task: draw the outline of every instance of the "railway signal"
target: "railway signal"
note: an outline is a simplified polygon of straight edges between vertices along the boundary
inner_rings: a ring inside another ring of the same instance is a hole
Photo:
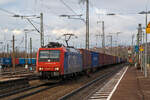
[[[146,29],[146,33],[149,34],[150,34],[150,22],[149,22]]]
[[[143,46],[140,46],[139,50],[141,51],[145,51],[144,50]]]

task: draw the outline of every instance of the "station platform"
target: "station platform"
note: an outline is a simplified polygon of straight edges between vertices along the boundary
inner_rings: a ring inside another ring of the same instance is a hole
[[[129,67],[131,66],[129,66],[123,78],[122,79],[114,92],[111,97],[110,100],[150,100],[150,72],[148,72],[148,76],[149,77],[145,78],[143,72],[140,71],[142,70],[138,70],[133,66]]]

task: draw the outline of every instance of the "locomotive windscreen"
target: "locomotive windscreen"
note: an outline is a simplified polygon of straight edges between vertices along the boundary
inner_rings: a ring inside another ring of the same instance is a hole
[[[39,55],[39,62],[59,62],[60,58],[60,51],[58,50],[40,50]]]

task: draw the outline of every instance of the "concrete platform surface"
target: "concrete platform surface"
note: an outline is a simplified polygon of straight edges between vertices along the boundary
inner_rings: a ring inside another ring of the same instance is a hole
[[[120,83],[115,91],[112,96],[110,100],[150,100],[150,73],[147,74],[149,74],[147,78],[145,78],[143,72],[142,73],[139,69],[138,71],[135,67],[129,67],[126,73],[122,79]]]

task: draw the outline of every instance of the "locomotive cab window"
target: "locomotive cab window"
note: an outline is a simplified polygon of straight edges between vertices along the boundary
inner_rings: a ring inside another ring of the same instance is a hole
[[[60,58],[60,51],[58,50],[41,50],[39,53],[39,61],[42,62],[59,62]]]

